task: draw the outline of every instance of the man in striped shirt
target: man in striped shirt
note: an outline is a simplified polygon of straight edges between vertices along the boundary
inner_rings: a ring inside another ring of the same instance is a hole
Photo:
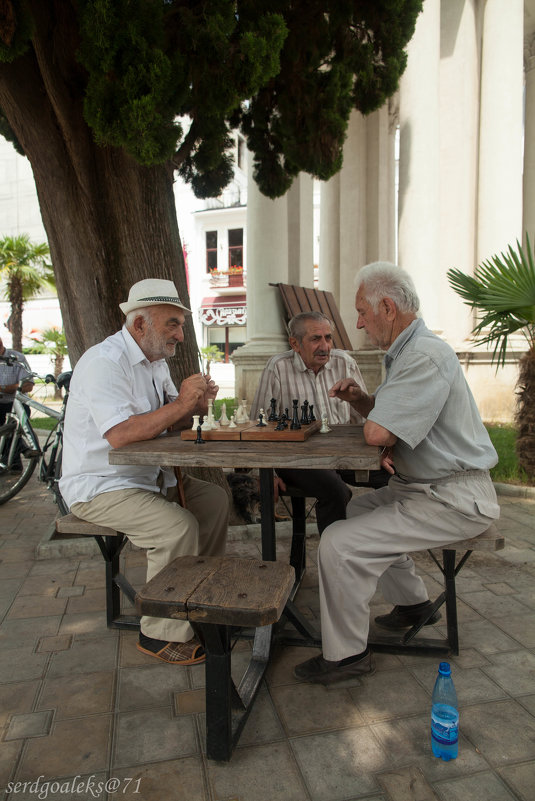
[[[288,324],[290,350],[272,357],[265,367],[252,404],[250,415],[253,420],[257,417],[261,408],[268,412],[272,398],[276,399],[277,409],[283,411],[288,408],[291,415],[292,399],[298,399],[300,404],[306,399],[314,408],[314,415],[318,420],[326,416],[330,424],[365,423],[364,418],[348,404],[329,396],[329,391],[336,382],[345,378],[351,378],[365,391],[365,384],[355,360],[345,351],[333,348],[333,322],[321,312],[310,311],[295,315]],[[287,484],[305,491],[311,497],[317,498],[316,517],[320,535],[329,523],[346,518],[346,505],[353,495],[339,472],[332,470],[307,470],[276,468],[277,488],[285,490]],[[374,472],[370,486],[381,486],[388,482],[388,474],[383,470]],[[350,478],[350,471],[343,471],[344,479]]]

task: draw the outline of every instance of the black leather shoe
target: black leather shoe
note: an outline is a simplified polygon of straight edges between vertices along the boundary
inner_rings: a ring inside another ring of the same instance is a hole
[[[409,628],[418,623],[423,619],[428,612],[431,606],[431,602],[427,601],[419,604],[408,606],[397,605],[390,613],[376,617],[374,622],[379,626],[388,629],[393,630]],[[431,625],[439,621],[442,618],[440,612],[436,612],[426,621],[424,625]]]
[[[299,680],[328,685],[356,677],[365,674],[371,674],[375,672],[375,667],[373,663],[371,651],[357,661],[347,664],[342,664],[338,661],[331,661],[325,660],[321,654],[297,665],[294,669],[294,676]]]

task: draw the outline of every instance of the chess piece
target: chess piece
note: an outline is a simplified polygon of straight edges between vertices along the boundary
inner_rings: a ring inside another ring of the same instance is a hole
[[[212,429],[216,428],[213,412],[213,400],[214,399],[210,398],[207,403],[208,405],[207,418],[211,428]]]
[[[205,442],[206,441],[202,439],[202,426],[199,425],[197,428],[197,437],[195,441],[194,440],[194,444],[204,444]]]
[[[235,420],[235,414],[232,414],[230,419],[229,428],[236,428],[237,426]]]
[[[309,422],[312,423],[316,421],[316,417],[314,415],[313,408],[313,404],[310,404],[309,407]]]
[[[308,425],[310,422],[308,414],[308,407],[309,405],[308,400],[304,400],[303,404],[301,407],[301,413],[302,411],[301,420],[301,425]]]
[[[276,431],[283,431],[286,429],[287,425],[286,423],[284,414],[283,413],[280,417],[276,427],[275,428]]]
[[[247,410],[246,406],[247,404],[247,400],[243,399],[241,403],[242,403],[243,417],[243,422],[249,422],[250,419]]]
[[[193,415],[193,423],[191,431],[192,430],[197,431],[198,425],[199,427],[200,415]]]
[[[322,417],[322,425],[319,433],[329,433],[331,430],[328,424],[328,419],[326,416]]]
[[[270,413],[268,417],[268,422],[273,422],[278,420],[278,418],[276,412],[276,400],[277,399],[273,398],[270,401]]]
[[[259,416],[258,420],[257,427],[265,427],[268,425],[262,420],[264,420],[264,416],[263,409],[260,409]]]
[[[240,401],[237,409],[235,413],[235,421],[238,425],[247,421],[246,417],[246,413],[243,407],[245,401]]]
[[[297,430],[301,428],[301,425],[299,421],[298,408],[298,399],[294,399],[292,402],[293,406],[293,410],[292,421],[290,425],[290,430]]]
[[[226,404],[223,402],[221,405],[221,413],[219,421],[220,426],[224,427],[229,426],[229,420],[226,411]]]

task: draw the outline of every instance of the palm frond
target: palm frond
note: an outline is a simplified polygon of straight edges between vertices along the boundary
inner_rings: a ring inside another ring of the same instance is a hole
[[[477,338],[477,345],[495,343],[493,358],[500,365],[504,365],[509,336],[519,330],[526,338],[531,349],[535,344],[535,265],[529,235],[525,250],[517,239],[517,250],[510,245],[507,252],[495,255],[477,267],[473,276],[468,275],[457,269],[450,269],[447,274],[451,286],[464,302],[477,312],[478,321],[472,332]]]

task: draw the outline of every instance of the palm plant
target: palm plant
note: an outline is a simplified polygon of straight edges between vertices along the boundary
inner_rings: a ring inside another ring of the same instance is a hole
[[[43,330],[39,337],[30,337],[35,344],[34,348],[34,352],[44,353],[51,356],[54,367],[54,376],[56,380],[63,370],[64,359],[68,354],[68,348],[64,331],[56,327],[51,327]],[[56,387],[55,394],[55,399],[61,399],[62,395],[61,390]]]
[[[33,297],[45,288],[51,289],[55,288],[54,277],[51,264],[47,260],[50,251],[47,243],[32,243],[28,234],[23,234],[13,237],[7,236],[0,240],[0,276],[4,284],[4,295],[11,304],[10,329],[15,350],[22,351],[22,317],[24,302]]]
[[[535,265],[530,241],[527,235],[525,250],[518,241],[516,250],[510,245],[507,252],[492,257],[477,267],[474,276],[467,275],[456,269],[449,269],[448,276],[451,286],[478,315],[478,321],[472,332],[477,337],[476,345],[494,343],[493,360],[498,366],[504,366],[509,337],[518,331],[526,338],[528,348],[520,360],[515,420],[517,425],[517,453],[519,461],[531,478],[535,477]]]

